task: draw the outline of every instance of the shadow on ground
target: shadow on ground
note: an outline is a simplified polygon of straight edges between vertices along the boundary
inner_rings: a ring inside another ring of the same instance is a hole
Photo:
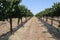
[[[47,27],[48,32],[52,35],[54,39],[59,40],[60,40],[60,34],[56,29],[54,26],[52,26],[46,22],[41,19],[38,20],[41,21],[45,26],[46,29]],[[46,33],[45,31],[44,33]]]
[[[10,36],[14,34],[16,31],[22,27],[23,27],[23,26],[27,21],[31,19],[30,17],[26,22],[22,23],[22,26],[21,24],[17,26],[18,27],[13,29],[13,33],[12,34],[9,32],[7,32],[7,33],[0,36],[0,40],[8,40]]]

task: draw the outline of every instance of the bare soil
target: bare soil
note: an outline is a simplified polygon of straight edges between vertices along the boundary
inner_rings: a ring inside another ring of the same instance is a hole
[[[9,40],[57,40],[52,36],[54,35],[50,34],[48,30],[44,24],[35,17],[31,18],[24,26],[24,27],[21,28],[17,31],[11,36],[10,35]],[[59,38],[59,40],[60,40],[60,39]]]
[[[5,34],[10,31],[10,27],[9,18],[7,22],[7,20],[3,21],[0,21],[0,36],[4,34]],[[18,24],[17,21],[18,23],[18,19],[17,18],[13,18],[12,20],[12,24],[13,28],[17,28]],[[24,17],[22,21],[25,22],[25,18]],[[21,22],[20,23],[21,25]]]

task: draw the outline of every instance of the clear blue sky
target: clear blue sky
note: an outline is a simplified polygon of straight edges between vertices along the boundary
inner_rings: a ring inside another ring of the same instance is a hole
[[[60,0],[22,0],[21,4],[25,5],[29,10],[31,10],[32,13],[35,14],[47,8],[49,8],[54,4],[52,3],[59,2],[60,2]]]

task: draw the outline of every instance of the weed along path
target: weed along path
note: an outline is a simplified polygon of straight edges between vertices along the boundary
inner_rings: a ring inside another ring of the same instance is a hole
[[[41,21],[40,21],[35,17],[33,17],[24,25],[25,26],[16,31],[13,35],[9,37],[9,40],[57,40],[52,36],[53,35],[49,33],[48,30]]]

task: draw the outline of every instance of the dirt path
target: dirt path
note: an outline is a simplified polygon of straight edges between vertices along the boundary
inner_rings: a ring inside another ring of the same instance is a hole
[[[32,18],[24,25],[25,26],[21,28],[17,31],[11,36],[10,36],[9,40],[55,40],[53,36],[49,33],[47,29],[44,25],[45,24],[43,24],[39,21],[37,21],[39,20],[35,17]]]

